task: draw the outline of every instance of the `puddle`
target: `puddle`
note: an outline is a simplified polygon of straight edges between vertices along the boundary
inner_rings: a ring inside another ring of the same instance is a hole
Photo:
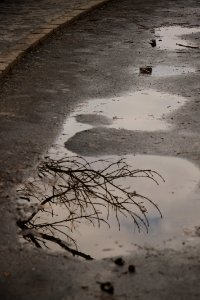
[[[148,212],[148,218],[150,226],[148,235],[144,230],[139,234],[131,218],[120,217],[120,232],[115,214],[110,211],[109,220],[110,228],[103,223],[100,227],[92,226],[89,221],[85,222],[81,220],[76,226],[72,223],[68,228],[70,234],[77,244],[79,251],[86,253],[96,258],[100,258],[119,255],[125,255],[136,250],[139,247],[166,247],[166,244],[175,247],[178,242],[185,239],[184,233],[184,229],[199,225],[199,217],[200,201],[197,189],[199,183],[200,173],[199,169],[186,160],[178,158],[141,155],[134,156],[130,155],[125,157],[129,165],[136,169],[150,169],[155,170],[163,176],[166,181],[164,184],[161,179],[159,187],[153,181],[143,178],[134,178],[124,181],[118,182],[118,186],[125,184],[131,187],[140,194],[148,197],[158,204],[163,216],[162,220],[157,210],[151,206],[147,206]],[[163,119],[163,115],[169,113],[183,105],[186,99],[175,95],[163,94],[149,89],[148,91],[138,92],[120,97],[116,97],[107,99],[96,99],[88,101],[79,106],[65,122],[63,131],[56,143],[56,146],[50,149],[48,155],[52,158],[58,159],[64,155],[71,157],[72,153],[63,147],[64,143],[77,132],[88,129],[94,126],[107,126],[117,128],[124,128],[134,130],[158,130],[171,128]],[[42,217],[44,224],[42,228],[46,229],[45,224],[53,223],[58,220],[68,220],[63,204],[57,205],[44,207],[45,210],[40,217]],[[52,179],[47,181],[49,188],[45,188],[45,193],[55,193],[54,187],[55,181],[53,177]],[[52,243],[48,241],[46,245],[56,252],[62,250],[56,243]],[[102,218],[106,218],[108,212],[101,206]],[[117,161],[121,157],[111,156],[111,160]],[[101,166],[102,162],[97,162],[95,166],[97,170]],[[88,163],[96,159],[94,158],[87,158]],[[77,208],[73,206],[70,217],[74,215],[73,210]],[[56,237],[61,238],[59,231]],[[61,181],[60,187],[63,186]]]
[[[193,68],[182,66],[174,66],[158,65],[152,69],[152,76],[158,77],[167,76],[174,76],[186,74],[190,73],[194,73],[195,71],[195,69]]]
[[[164,130],[168,130],[172,129],[172,125],[166,122],[165,117],[172,112],[185,104],[186,99],[180,96],[162,93],[152,90],[147,90],[145,91],[139,91],[131,94],[126,94],[123,96],[104,99],[92,99],[85,102],[78,106],[69,116],[66,120],[63,126],[63,130],[56,141],[54,146],[48,152],[50,156],[57,159],[62,157],[64,155],[72,155],[75,154],[62,146],[77,133],[82,131],[89,130],[94,127],[105,126],[110,128],[147,131]]]
[[[200,32],[200,27],[190,27],[174,26],[170,26],[168,27],[163,27],[155,29],[155,35],[157,46],[159,49],[163,50],[167,49],[168,50],[174,50],[178,49],[185,50],[189,48],[183,46],[179,46],[182,45],[194,47],[198,47],[199,46],[194,43],[188,42],[186,38],[182,36],[198,33]]]
[[[68,228],[67,233],[72,236],[78,246],[78,250],[88,254],[97,259],[111,256],[124,255],[131,253],[141,247],[153,247],[160,248],[169,247],[176,248],[181,242],[186,240],[185,231],[199,225],[199,215],[200,205],[199,186],[200,170],[194,165],[188,161],[180,158],[143,155],[129,155],[125,157],[128,164],[135,169],[148,169],[155,170],[161,174],[165,179],[165,183],[157,177],[159,185],[149,179],[140,177],[136,178],[123,179],[117,182],[119,186],[129,186],[138,193],[149,198],[158,205],[163,216],[162,220],[157,210],[152,206],[145,202],[145,206],[148,211],[149,230],[148,235],[144,229],[139,233],[131,218],[127,217],[119,216],[120,226],[120,232],[115,214],[110,207],[109,220],[110,228],[103,223],[99,228],[98,223],[94,226],[88,221],[80,219],[78,224],[68,223]],[[65,220],[67,215],[64,205],[54,205],[49,208],[45,206],[45,211],[38,220],[43,224],[51,224],[60,220]],[[48,242],[47,245],[52,250],[60,251],[61,249],[57,244]],[[107,218],[107,210],[101,207],[101,218]],[[94,167],[98,169],[102,167],[102,162],[97,162]],[[112,156],[109,161],[116,161],[121,158]],[[58,232],[57,237],[63,239],[63,235]],[[87,158],[88,162],[94,161],[94,158]],[[59,225],[58,229],[62,231],[62,226]],[[88,210],[88,215],[92,212]],[[54,185],[50,182],[49,186]],[[73,211],[73,205],[70,210]],[[99,159],[106,159],[102,157]]]
[[[66,141],[78,132],[89,129],[95,126],[106,126],[110,128],[147,131],[164,130],[170,130],[173,126],[165,121],[165,117],[176,109],[180,108],[186,101],[186,99],[180,96],[162,93],[152,90],[147,90],[145,91],[141,91],[124,95],[120,97],[116,97],[104,99],[96,99],[87,101],[77,108],[66,120],[62,134],[56,143],[57,144],[62,146]]]
[[[183,75],[196,72],[196,71],[194,68],[182,66],[171,66],[163,65],[160,65],[156,66],[152,66],[144,67],[137,69],[138,68],[130,69],[130,74],[137,74],[145,76],[164,77],[170,76],[174,76]],[[151,71],[148,72],[148,70],[150,70],[151,67]],[[145,73],[146,68],[147,70]],[[141,70],[142,68],[142,72]]]
[[[139,155],[137,156],[128,156],[127,160],[135,168],[149,168],[157,171],[164,176],[166,183],[160,182],[159,187],[149,180],[140,178],[135,179],[130,185],[134,183],[134,188],[137,192],[150,197],[158,204],[163,214],[162,220],[155,209],[149,208],[148,218],[150,225],[148,234],[144,232],[139,233],[130,220],[126,218],[121,218],[121,228],[119,232],[117,224],[114,214],[111,215],[110,221],[111,229],[104,225],[99,228],[82,223],[73,236],[76,239],[81,250],[97,258],[101,258],[110,256],[127,254],[133,251],[138,247],[165,247],[167,242],[172,247],[176,247],[177,243],[184,239],[184,229],[193,227],[199,223],[200,197],[197,188],[200,176],[200,170],[190,162],[179,158],[168,157],[150,156]]]

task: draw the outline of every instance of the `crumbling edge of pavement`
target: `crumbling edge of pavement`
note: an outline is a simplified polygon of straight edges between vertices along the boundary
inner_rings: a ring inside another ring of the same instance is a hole
[[[32,30],[26,37],[18,41],[5,53],[0,54],[0,79],[7,75],[18,62],[30,51],[35,49],[39,45],[43,42],[49,37],[57,31],[68,24],[72,23],[74,21],[90,11],[102,5],[111,0],[88,0],[88,3],[80,5],[74,8],[70,11],[68,11],[57,17]]]

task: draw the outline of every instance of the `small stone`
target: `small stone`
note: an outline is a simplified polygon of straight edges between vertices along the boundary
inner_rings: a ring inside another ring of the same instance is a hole
[[[140,68],[139,70],[140,74],[144,74],[151,75],[152,73],[152,67],[151,66],[148,66],[144,67],[140,67]]]
[[[88,289],[88,286],[84,285],[82,285],[81,288],[85,290]]]
[[[116,259],[115,258],[114,263],[119,266],[123,266],[125,264],[125,260],[124,262],[123,257],[122,259],[121,257]]]
[[[133,265],[129,265],[128,270],[130,273],[135,273],[136,271],[135,266]]]
[[[114,293],[114,289],[113,285],[109,282],[105,282],[100,284],[101,290],[110,294],[113,294]]]
[[[154,39],[153,38],[150,42],[150,44],[152,47],[156,47],[156,40]]]

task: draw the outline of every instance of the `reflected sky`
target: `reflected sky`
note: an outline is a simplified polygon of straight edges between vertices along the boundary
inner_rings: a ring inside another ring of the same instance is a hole
[[[137,245],[142,247],[146,246],[151,247],[165,247],[168,242],[170,246],[175,247],[177,243],[184,239],[184,229],[192,227],[199,224],[200,199],[198,186],[200,175],[200,170],[194,165],[186,160],[180,158],[142,155],[132,156],[128,155],[126,158],[129,164],[135,168],[149,168],[158,171],[166,179],[164,184],[161,180],[159,186],[147,179],[137,178],[133,180],[126,181],[126,184],[134,188],[137,192],[149,197],[158,204],[164,217],[161,219],[157,211],[150,206],[148,208],[148,217],[150,225],[148,234],[144,231],[139,233],[133,224],[130,219],[121,218],[121,227],[120,232],[114,215],[110,215],[110,228],[103,224],[100,228],[91,226],[88,224],[82,223],[78,229],[74,232],[73,237],[76,238],[81,250],[97,258],[126,254],[136,249]],[[116,159],[120,157],[112,157],[111,159]]]
[[[156,28],[155,31],[155,35],[157,43],[157,47],[162,50],[175,50],[180,49],[184,50],[188,48],[177,45],[178,44],[182,44],[188,46],[198,46],[195,44],[187,41],[183,36],[188,35],[189,35],[200,32],[200,27],[192,27],[174,26],[170,26],[168,27],[164,27]]]
[[[129,74],[137,74],[145,76],[163,77],[172,76],[177,76],[186,74],[193,73],[196,71],[194,68],[183,66],[174,66],[162,65],[158,65],[156,66],[152,66],[152,70],[151,74],[145,75],[147,74],[141,74],[140,69],[138,68],[130,68],[129,72],[131,73]]]
[[[165,117],[172,112],[185,104],[186,99],[177,95],[162,93],[152,90],[148,90],[144,91],[140,91],[133,93],[129,93],[119,96],[103,99],[92,99],[77,107],[67,119],[64,125],[62,133],[56,142],[56,144],[62,147],[64,143],[78,132],[89,129],[95,126],[106,126],[112,128],[121,129],[149,131],[162,130],[168,130],[172,128],[172,125],[166,122]]]
[[[147,215],[149,222],[149,232],[147,233],[145,229],[141,227],[140,233],[132,220],[121,215],[119,219],[121,224],[120,230],[114,213],[111,212],[108,220],[110,227],[102,223],[100,227],[92,225],[83,220],[74,227],[71,234],[76,241],[79,249],[97,259],[112,256],[121,255],[125,255],[138,249],[138,247],[154,247],[158,248],[169,247],[176,248],[181,245],[182,241],[186,242],[187,238],[184,232],[192,229],[199,224],[200,198],[199,188],[200,170],[192,163],[186,160],[179,158],[148,155],[129,155],[125,157],[128,164],[135,169],[150,169],[155,170],[164,176],[165,182],[158,179],[159,185],[152,181],[146,178],[135,178],[119,181],[118,184],[129,186],[138,193],[148,197],[158,205],[162,213],[162,220],[157,210],[146,202],[145,205],[148,211]],[[55,216],[60,220],[66,218],[64,206],[55,206],[54,209]],[[105,158],[111,161],[117,161],[121,157],[114,156]],[[44,214],[43,217],[45,221],[52,222],[52,217]],[[49,244],[50,248],[54,250],[60,250],[59,246]],[[106,210],[101,209],[103,218],[107,218]],[[102,163],[96,162],[96,169],[102,168]],[[88,162],[94,161],[94,157],[87,157]],[[99,159],[104,159],[105,157],[99,157]]]

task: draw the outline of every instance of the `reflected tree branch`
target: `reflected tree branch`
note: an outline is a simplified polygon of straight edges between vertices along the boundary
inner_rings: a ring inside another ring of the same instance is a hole
[[[160,179],[164,181],[161,175],[156,172],[149,169],[133,169],[123,158],[117,161],[101,160],[90,162],[80,157],[76,156],[74,157],[67,157],[57,160],[48,158],[38,166],[36,176],[28,180],[18,189],[19,197],[28,203],[31,208],[28,213],[19,218],[17,224],[22,230],[22,234],[26,240],[33,242],[37,247],[41,247],[41,239],[55,243],[72,254],[80,256],[86,259],[91,259],[91,257],[77,250],[76,242],[73,238],[73,231],[76,227],[83,219],[88,221],[93,225],[98,224],[98,227],[103,222],[109,226],[109,219],[111,211],[114,213],[120,230],[120,215],[131,218],[139,231],[142,226],[148,231],[149,224],[147,214],[147,203],[154,207],[162,217],[159,207],[149,198],[138,193],[131,188],[134,184],[131,183],[131,187],[126,185],[127,179],[146,178],[157,184]],[[66,242],[71,243],[75,246],[76,250],[68,246]],[[59,208],[65,216],[64,218],[59,216]],[[106,210],[106,216],[103,215],[102,209]]]

